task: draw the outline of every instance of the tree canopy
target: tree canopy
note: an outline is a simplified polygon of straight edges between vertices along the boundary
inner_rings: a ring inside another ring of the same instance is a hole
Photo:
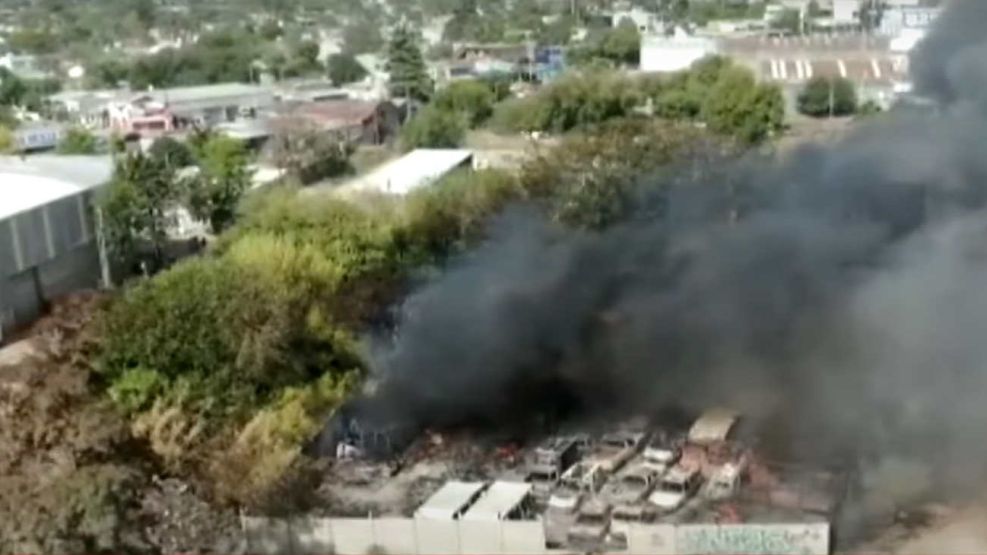
[[[464,114],[430,105],[423,109],[417,114],[405,125],[401,135],[401,141],[404,148],[408,150],[416,148],[454,148],[459,146],[464,138],[467,126],[466,116]]]
[[[327,62],[329,79],[337,86],[362,80],[367,76],[367,72],[363,65],[359,63],[353,54],[346,52],[333,54],[329,57]]]
[[[857,94],[854,84],[846,78],[831,78],[818,76],[811,79],[800,93],[797,100],[798,109],[803,114],[816,117],[853,115],[857,110]]]
[[[469,126],[474,127],[482,123],[491,116],[497,97],[491,85],[485,81],[468,79],[455,81],[445,88],[438,91],[432,101],[432,105],[440,109],[461,114],[465,119]]]
[[[97,153],[99,146],[96,138],[92,133],[82,128],[74,127],[69,129],[59,143],[57,149],[60,154],[88,155]]]
[[[406,97],[418,100],[427,100],[431,97],[434,86],[431,79],[428,75],[423,56],[418,43],[418,37],[409,27],[400,26],[394,30],[388,48],[387,72],[389,72],[391,94],[398,97]]]

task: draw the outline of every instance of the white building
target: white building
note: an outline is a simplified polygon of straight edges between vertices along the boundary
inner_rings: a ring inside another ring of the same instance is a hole
[[[673,72],[687,69],[695,62],[705,57],[718,54],[720,50],[719,43],[713,39],[702,37],[695,37],[678,33],[674,36],[651,35],[642,37],[640,61],[640,70],[646,72]]]
[[[617,11],[613,12],[611,22],[612,27],[617,27],[626,21],[631,21],[638,30],[642,33],[647,33],[660,32],[664,26],[664,22],[657,14],[637,7],[624,11]]]
[[[927,30],[943,10],[939,7],[911,6],[901,6],[885,9],[882,14],[879,29],[880,34],[894,37],[910,32]]]
[[[0,335],[28,323],[38,316],[47,302],[75,290],[97,286],[101,279],[100,254],[96,239],[96,224],[91,207],[94,190],[109,181],[113,166],[109,157],[77,156],[33,156],[28,158],[0,157],[0,282]]]
[[[405,195],[417,189],[432,184],[458,168],[471,168],[473,163],[473,154],[470,150],[456,149],[416,149],[393,161],[385,164],[367,174],[341,187],[342,193],[359,193],[366,192],[399,195]]]
[[[860,18],[861,0],[833,0],[833,8],[832,15],[833,22],[837,24],[854,24],[860,22]]]

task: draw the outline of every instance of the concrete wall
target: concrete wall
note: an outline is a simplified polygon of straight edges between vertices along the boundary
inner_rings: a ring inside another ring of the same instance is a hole
[[[485,555],[512,554],[539,555],[546,552],[543,525],[539,522],[478,522],[396,518],[366,519],[328,519],[308,518],[288,520],[244,517],[243,524],[249,554],[268,555],[331,553],[341,555],[391,554],[412,555]]]
[[[748,555],[827,555],[829,551],[829,525],[824,523],[810,523],[808,524],[771,524],[759,525],[747,524],[725,525],[683,525],[676,527],[675,536],[676,553],[683,555],[726,555],[740,553]]]
[[[249,553],[260,555],[285,555],[327,553],[342,555],[390,554],[415,555],[479,555],[518,554],[522,555],[563,554],[568,550],[546,550],[543,524],[539,521],[478,522],[396,518],[368,519],[323,519],[311,518],[288,520],[244,517],[243,524]],[[729,525],[697,524],[679,525],[667,524],[631,525],[628,535],[627,555],[726,555],[740,553],[751,555],[829,555],[830,527],[825,523],[800,523],[796,524],[743,524]]]
[[[681,71],[687,69],[695,62],[705,57],[719,53],[720,49],[717,43],[711,39],[692,37],[655,37],[647,36],[642,39],[640,58],[640,70],[646,72],[668,72]]]

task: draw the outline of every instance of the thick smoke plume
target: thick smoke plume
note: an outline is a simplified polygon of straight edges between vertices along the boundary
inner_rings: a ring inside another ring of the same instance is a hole
[[[779,430],[779,436],[807,438],[819,451],[848,449],[875,462],[891,454],[932,468],[938,484],[968,484],[982,478],[987,447],[987,209],[987,1],[953,1],[912,59],[916,91],[935,102],[936,110],[893,113],[864,126],[836,145],[806,147],[778,161],[735,161],[708,173],[716,176],[675,187],[669,194],[663,217],[634,219],[600,233],[562,231],[527,208],[515,209],[493,224],[489,239],[408,300],[395,340],[374,357],[382,382],[378,397],[392,418],[424,425],[511,421],[542,408],[538,397],[546,393],[582,407],[631,412],[675,405],[696,409],[712,404],[729,404]],[[739,219],[725,217],[730,207],[743,210]]]

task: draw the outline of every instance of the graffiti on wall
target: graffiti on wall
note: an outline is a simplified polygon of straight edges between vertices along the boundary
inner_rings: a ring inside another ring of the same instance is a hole
[[[752,555],[825,555],[829,549],[828,526],[824,524],[808,524],[804,525],[725,525],[721,526],[711,525],[683,526],[678,528],[676,541],[678,553],[685,555],[723,555],[741,553]]]

